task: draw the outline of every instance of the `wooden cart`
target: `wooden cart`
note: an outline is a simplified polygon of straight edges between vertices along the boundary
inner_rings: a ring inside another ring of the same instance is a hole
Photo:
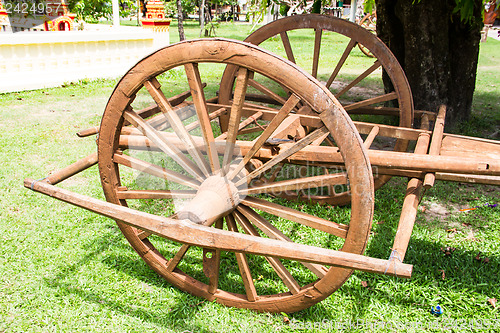
[[[324,299],[341,286],[354,270],[404,277],[411,277],[412,266],[403,262],[416,214],[421,188],[432,186],[435,179],[500,185],[500,145],[495,141],[443,134],[445,106],[437,113],[414,110],[410,90],[403,72],[391,52],[374,35],[354,24],[338,19],[316,15],[305,15],[278,20],[256,31],[245,42],[217,39],[186,41],[166,47],[143,59],[125,74],[110,97],[99,128],[82,131],[79,136],[97,135],[98,152],[38,181],[25,179],[26,187],[116,220],[124,236],[150,267],[175,286],[192,294],[230,306],[273,312],[292,312],[306,308]],[[369,236],[374,208],[374,191],[388,181],[392,175],[410,178],[391,255],[388,260],[363,256]],[[58,188],[55,184],[95,164],[98,165],[106,202]],[[290,36],[297,29],[311,29],[314,38],[310,75],[296,65]],[[383,68],[395,91],[365,98],[345,98],[365,79],[369,79]],[[336,34],[347,43],[327,77],[320,76],[320,52],[328,34]],[[373,65],[353,77],[349,70],[350,83],[339,77],[357,43],[363,44],[375,57]],[[278,34],[289,61],[252,44],[261,44]],[[331,211],[329,216],[321,215],[303,201],[350,206]],[[369,117],[373,122],[352,121],[351,117]],[[414,116],[420,124],[419,129],[412,128]],[[397,125],[384,124],[388,120]]]

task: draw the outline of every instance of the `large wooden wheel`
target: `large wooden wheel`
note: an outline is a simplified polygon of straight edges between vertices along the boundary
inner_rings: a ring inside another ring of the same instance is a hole
[[[246,43],[217,39],[206,39],[175,44],[158,51],[139,62],[119,82],[110,98],[103,116],[98,139],[99,167],[103,188],[107,201],[157,215],[168,216],[234,232],[362,254],[367,243],[373,211],[373,182],[371,168],[359,136],[349,117],[330,92],[313,78],[294,65],[269,52]],[[294,312],[321,301],[341,286],[351,273],[350,269],[249,254],[242,247],[241,252],[227,252],[214,248],[208,249],[175,242],[126,225],[118,220],[119,227],[134,249],[158,273],[175,286],[192,294],[230,306],[273,312]],[[315,161],[314,142],[328,135],[340,151],[342,173],[312,176],[300,179],[292,177],[264,185],[254,181],[264,172],[270,172],[285,160]],[[348,184],[352,190],[351,210],[340,208],[331,211],[329,216],[316,216],[313,206],[300,207],[269,195],[274,192],[335,185]],[[315,113],[315,129],[299,140],[277,146],[269,145],[269,138],[294,117],[290,113],[300,105],[307,106]],[[284,87],[290,94],[282,105],[272,108],[244,102],[250,79]],[[215,94],[225,65],[236,66],[237,72],[231,100],[226,104],[218,103]],[[217,122],[223,115],[228,118],[226,130],[222,132]]]
[[[388,47],[372,33],[353,23],[334,17],[315,14],[291,16],[274,21],[262,27],[247,37],[245,41],[270,50],[285,57],[310,73],[321,82],[333,93],[353,119],[365,122],[396,125],[403,127],[412,127],[413,119],[413,104],[411,91],[405,75],[397,60]],[[313,194],[300,191],[295,194],[280,195],[289,199],[295,199],[340,205],[344,205],[350,202],[350,192],[339,187],[336,192]],[[372,143],[373,133],[365,127],[357,126],[368,147],[387,150],[406,151],[408,147],[408,141],[393,136],[380,139],[383,133]],[[234,68],[228,68],[222,79],[219,97],[221,103],[227,103],[231,98],[231,91],[236,73]],[[272,93],[256,86],[259,94],[250,94],[246,99],[273,104],[277,99]],[[360,45],[375,58],[364,69],[352,68],[349,61],[368,61],[355,46]],[[375,171],[375,189],[379,188],[389,180],[391,176],[379,175]],[[392,83],[395,91],[385,92],[382,74]],[[294,51],[302,48],[301,55],[309,46],[311,54],[301,59]],[[311,43],[304,42],[304,32],[309,32]],[[312,114],[306,107],[297,113]],[[275,40],[282,41],[276,46]],[[301,35],[297,35],[297,30],[301,30]],[[275,89],[274,93],[281,95]]]
[[[360,26],[369,31],[373,34],[376,35],[376,20],[377,18],[375,10],[374,12],[370,13],[368,13],[363,17],[359,23]],[[367,56],[372,58],[375,57],[364,45],[360,44],[358,44],[359,49]]]

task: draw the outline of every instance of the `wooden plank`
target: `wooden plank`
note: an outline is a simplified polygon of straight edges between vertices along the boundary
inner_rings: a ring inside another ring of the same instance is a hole
[[[162,199],[193,198],[197,192],[189,190],[118,190],[117,195],[118,199]]]
[[[358,107],[354,109],[349,109],[347,114],[358,114],[379,115],[385,115],[397,117],[400,117],[402,111],[398,108],[393,107],[377,106],[367,106],[363,107]],[[424,113],[428,116],[430,120],[434,120],[436,116],[434,112],[422,110],[414,110],[414,114],[415,118],[421,117]],[[351,104],[343,104],[344,108],[349,107],[347,106]]]
[[[439,108],[438,114],[436,119],[434,128],[428,154],[431,156],[439,155],[441,149],[444,131],[444,125],[446,113],[446,106],[442,104]],[[423,184],[424,188],[427,189],[431,188],[434,184],[436,178],[435,173],[426,173]]]
[[[63,201],[94,212],[140,229],[149,231],[159,236],[183,243],[208,248],[215,248],[226,251],[244,252],[293,260],[315,263],[395,276],[404,277],[411,277],[412,266],[405,264],[369,257],[361,255],[300,244],[240,234],[188,222],[181,220],[176,220],[141,212],[122,206],[106,202],[59,188],[49,184],[26,178],[24,182],[25,187]]]
[[[408,183],[406,193],[401,211],[399,222],[392,249],[391,258],[403,262],[410,239],[414,224],[420,199],[420,194],[423,183],[419,178],[411,178]],[[426,133],[421,133],[415,148],[415,154],[426,154],[429,146],[430,135]]]
[[[81,159],[66,167],[51,173],[51,174],[44,179],[44,181],[54,185],[70,177],[91,167],[98,163],[98,156],[97,151]]]
[[[389,151],[369,150],[368,155],[372,166],[378,167],[382,169],[392,169],[396,172],[403,170],[426,172],[434,172],[493,176],[500,176],[500,161],[489,157],[479,158],[448,156],[440,155],[436,156],[418,155],[411,153]],[[317,166],[323,166],[327,167],[345,164],[344,161],[337,147],[321,146],[306,146],[301,150],[296,152],[285,160],[288,163],[304,164],[307,163]],[[146,138],[134,136],[122,136],[120,139],[120,146],[124,149],[143,149],[152,150],[156,149],[153,143]],[[270,148],[262,147],[253,157],[265,160],[271,160],[274,156]],[[244,157],[253,144],[247,141],[237,141],[237,144],[240,149]],[[284,144],[279,147],[284,150],[290,144]],[[412,177],[413,173],[408,176]]]
[[[440,156],[445,156],[460,157],[482,159],[500,160],[500,141],[487,141],[476,138],[461,137],[453,135],[444,134],[444,136],[440,151]]]

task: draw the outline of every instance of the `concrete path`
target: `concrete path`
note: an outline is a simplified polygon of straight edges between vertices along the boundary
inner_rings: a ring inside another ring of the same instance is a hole
[[[493,38],[497,40],[500,40],[500,26],[496,25],[497,26],[494,26],[488,30],[488,38]]]

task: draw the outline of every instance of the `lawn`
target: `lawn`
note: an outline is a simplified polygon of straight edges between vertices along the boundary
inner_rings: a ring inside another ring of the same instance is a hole
[[[499,187],[439,182],[425,193],[404,262],[414,265],[412,278],[408,280],[359,272],[355,272],[339,290],[322,302],[308,309],[292,314],[265,314],[227,307],[192,296],[175,288],[161,278],[145,264],[128,244],[113,221],[23,188],[23,178],[38,179],[95,151],[95,137],[79,138],[74,133],[81,129],[99,125],[101,115],[117,80],[68,82],[64,87],[0,95],[0,218],[0,332],[77,332],[81,331],[110,332],[253,332],[332,331],[336,329],[349,332],[392,331],[417,331],[417,325],[430,331],[475,331],[481,328],[492,332],[500,330],[500,302],[495,306],[493,299],[500,299],[500,207],[487,207],[500,202]],[[490,39],[481,47],[473,117],[457,129],[460,133],[498,139],[500,124],[500,42]],[[366,255],[378,258],[389,258],[406,186],[406,179],[395,178],[376,192],[374,221]],[[61,187],[98,198],[104,199],[97,169],[92,168],[62,183]],[[224,23],[216,30],[219,37],[242,39],[251,32],[252,25]],[[310,204],[304,209],[328,216],[331,208]],[[199,33],[196,23],[188,22],[185,27],[188,38],[196,38]],[[438,304],[445,309],[440,317],[430,314],[431,307]],[[299,57],[310,53],[311,48],[304,43],[304,49],[297,52]],[[171,26],[171,42],[177,40],[176,25]],[[360,55],[354,66],[370,61]],[[480,207],[466,212],[459,209]]]

